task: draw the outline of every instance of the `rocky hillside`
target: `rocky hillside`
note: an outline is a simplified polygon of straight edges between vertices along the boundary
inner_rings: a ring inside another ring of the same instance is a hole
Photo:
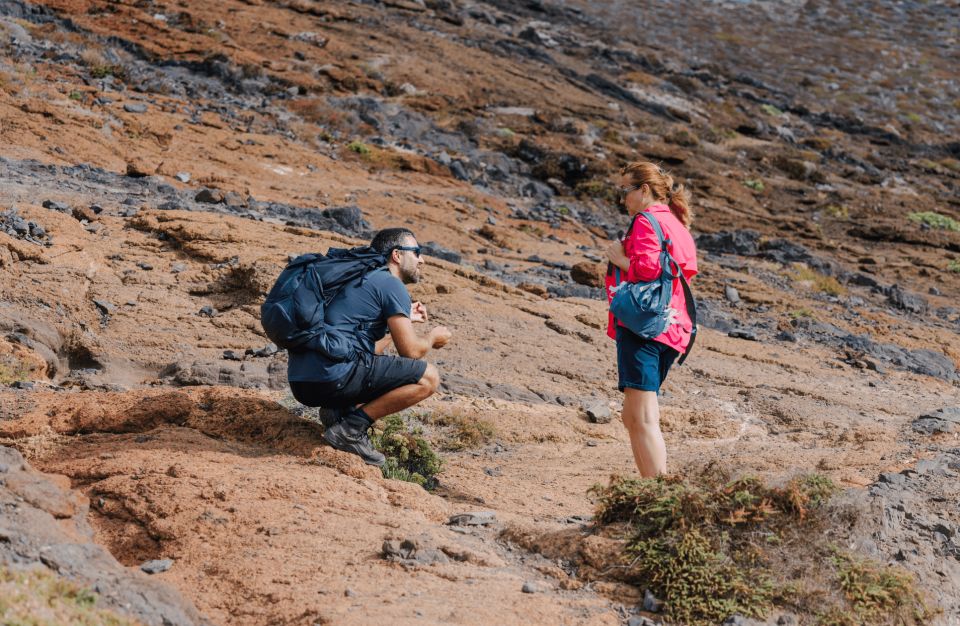
[[[635,471],[618,414],[620,399],[600,282],[604,246],[625,224],[613,201],[615,172],[632,159],[661,162],[692,190],[701,272],[694,283],[704,329],[693,357],[671,373],[662,402],[671,472],[689,474],[713,462],[779,484],[800,473],[819,472],[845,488],[846,521],[835,540],[858,554],[907,569],[941,612],[934,621],[955,624],[960,610],[960,516],[956,509],[960,307],[960,81],[955,70],[960,5],[954,3],[687,3],[241,0],[190,3],[143,0],[8,0],[0,5],[0,408],[0,486],[0,566],[43,568],[94,590],[101,605],[146,623],[620,623],[658,617],[644,608],[644,589],[589,573],[604,561],[589,487]],[[432,491],[394,479],[322,444],[319,427],[285,389],[285,360],[259,329],[259,303],[290,255],[361,243],[379,228],[400,224],[413,228],[430,256],[415,294],[455,334],[451,345],[433,355],[443,377],[442,393],[405,417],[440,453],[444,466]],[[766,619],[815,620],[815,612],[781,604]]]

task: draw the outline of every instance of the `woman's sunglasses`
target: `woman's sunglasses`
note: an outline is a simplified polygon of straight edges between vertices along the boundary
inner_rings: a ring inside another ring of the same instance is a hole
[[[619,202],[622,203],[624,202],[627,195],[632,192],[640,189],[642,185],[639,186],[618,187],[617,192],[617,197]]]

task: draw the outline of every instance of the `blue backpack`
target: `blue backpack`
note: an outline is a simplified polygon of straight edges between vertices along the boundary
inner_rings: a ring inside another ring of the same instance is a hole
[[[356,352],[354,334],[355,328],[339,328],[325,323],[325,308],[345,285],[365,277],[368,272],[385,266],[386,258],[369,246],[350,249],[330,248],[326,254],[306,254],[293,259],[281,273],[261,307],[261,323],[266,334],[278,347],[290,350],[317,350],[333,361],[344,361],[352,359]]]
[[[673,280],[680,278],[684,291],[687,311],[692,323],[690,342],[685,353],[678,359],[678,364],[683,362],[693,346],[697,331],[697,321],[695,301],[681,268],[668,251],[670,240],[665,238],[657,220],[650,212],[642,212],[636,216],[627,232],[627,237],[641,215],[649,221],[660,242],[660,259],[661,273],[658,278],[648,282],[628,283],[621,283],[621,271],[619,267],[614,267],[617,287],[613,290],[614,295],[610,303],[610,310],[614,317],[635,334],[644,339],[653,340],[667,329],[668,311],[671,301]]]

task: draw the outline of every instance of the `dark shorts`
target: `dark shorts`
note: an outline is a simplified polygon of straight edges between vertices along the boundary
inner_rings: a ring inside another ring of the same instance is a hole
[[[427,366],[426,361],[390,355],[364,355],[353,364],[350,371],[338,381],[326,382],[306,382],[290,381],[290,387],[295,398],[301,403],[307,406],[334,409],[345,409],[369,402],[399,387],[416,383],[422,378]]]
[[[626,388],[658,392],[672,365],[679,355],[678,351],[660,342],[641,338],[625,328],[618,326],[616,330],[617,358],[619,379],[618,387],[621,392]]]

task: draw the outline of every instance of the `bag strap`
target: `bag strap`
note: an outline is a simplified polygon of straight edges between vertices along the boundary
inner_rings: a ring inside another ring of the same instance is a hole
[[[670,240],[665,238],[657,219],[650,213],[645,211],[636,216],[630,227],[631,231],[636,220],[641,214],[647,218],[657,235],[661,245],[661,278],[665,272],[673,279],[679,278],[684,291],[686,310],[692,324],[690,340],[686,350],[679,358],[677,362],[680,366],[689,354],[695,342],[697,331],[697,315],[695,301],[688,283],[684,275],[682,268],[669,252],[668,247]],[[666,256],[667,264],[662,262]],[[672,266],[676,267],[675,274]]]
[[[660,243],[660,248],[662,252],[668,252],[667,247],[671,240],[666,239],[660,226],[657,219],[652,214],[647,211],[643,212],[638,214],[637,217],[641,216],[641,215],[645,217],[651,225]],[[632,222],[631,228],[632,230],[633,223]]]
[[[695,301],[688,283],[681,269],[679,273],[682,285],[684,291],[686,308],[687,312],[692,324],[691,330],[690,339],[685,352],[678,359],[678,365],[682,365],[694,346],[697,334],[697,313]]]

